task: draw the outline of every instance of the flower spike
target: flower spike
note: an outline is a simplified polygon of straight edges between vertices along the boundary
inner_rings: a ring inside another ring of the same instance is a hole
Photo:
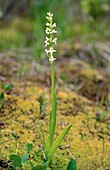
[[[54,59],[55,60],[57,59],[53,57],[53,53],[57,51],[52,48],[54,47],[52,46],[57,45],[57,39],[58,38],[54,37],[54,33],[55,34],[58,32],[53,28],[56,28],[56,23],[53,23],[53,14],[51,12],[47,12],[46,20],[47,19],[48,20],[46,24],[46,28],[45,31],[47,35],[46,37],[45,44],[46,49],[45,50],[47,56],[48,56],[50,64],[53,63]]]

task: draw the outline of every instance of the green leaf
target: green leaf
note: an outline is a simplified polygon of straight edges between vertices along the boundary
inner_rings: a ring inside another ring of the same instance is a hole
[[[30,167],[33,168],[33,165],[31,161],[29,161]]]
[[[108,111],[105,111],[97,117],[97,120],[101,122],[102,121],[104,120],[108,113]]]
[[[64,72],[61,76],[61,78],[64,84],[66,84],[68,81],[68,77]]]
[[[45,134],[40,124],[39,126],[42,136],[43,140],[42,143],[44,147],[45,150]]]
[[[33,156],[32,157],[35,155],[39,155],[39,154],[42,150],[39,149],[38,151],[34,152]]]
[[[53,97],[54,103],[52,107],[52,110],[50,114],[50,122],[49,129],[50,135],[49,133],[50,139],[50,148],[52,146],[55,132],[56,122],[56,116],[57,104],[56,93],[54,90],[54,99]]]
[[[34,167],[30,170],[46,170],[46,166],[40,165]]]
[[[48,136],[46,141],[45,144],[45,153],[47,156],[50,149],[50,137]]]
[[[23,164],[29,157],[29,154],[25,154],[21,159]]]
[[[12,163],[15,168],[18,167],[22,166],[21,165],[21,159],[19,155],[15,154],[11,155],[10,156],[10,160],[12,160]]]
[[[81,132],[81,136],[80,140],[83,141],[85,137],[86,136],[82,133]]]
[[[32,150],[33,144],[32,143],[28,143],[25,148],[25,149],[28,153]]]
[[[6,87],[7,86],[3,83],[2,82],[1,86],[4,90]]]
[[[3,100],[4,98],[4,93],[2,91],[0,94],[0,100]]]
[[[52,147],[51,147],[49,152],[48,155],[49,158],[48,159],[49,164],[50,164],[52,157],[54,153],[62,141],[69,130],[71,128],[72,124],[69,124],[63,131],[57,139],[53,144]]]
[[[101,101],[99,103],[99,107],[101,108],[103,106],[105,98],[105,96],[102,96]]]
[[[76,170],[77,169],[76,164],[76,159],[74,158],[72,158],[68,164],[66,170]]]
[[[6,91],[10,91],[12,89],[13,85],[12,84],[8,84],[10,85],[7,85],[5,89]]]
[[[6,85],[3,83],[2,84],[2,88],[7,91],[10,91],[12,89],[13,85],[12,84]]]

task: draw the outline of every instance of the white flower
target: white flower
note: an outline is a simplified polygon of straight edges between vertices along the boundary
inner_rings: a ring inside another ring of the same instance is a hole
[[[46,26],[50,26],[50,22],[49,24],[47,21]]]
[[[47,31],[51,31],[51,29],[47,27],[46,29]]]
[[[46,40],[49,41],[49,39],[50,38],[46,37]]]
[[[47,35],[48,34],[53,34],[58,32],[55,30],[50,31],[52,30],[47,27],[45,31]]]
[[[53,29],[51,32],[52,33],[57,33],[57,31]]]
[[[55,50],[54,50],[51,46],[49,50],[45,49],[47,55],[49,53],[50,53],[51,57],[53,53],[57,51]]]
[[[49,51],[50,50],[45,49],[46,54],[48,55]]]
[[[56,23],[55,22],[52,26],[53,27],[51,28],[56,27]]]
[[[50,59],[49,57],[49,61],[54,62],[52,61],[56,60],[56,57],[55,59],[52,55]]]
[[[50,34],[51,30],[51,29],[47,27],[45,31],[47,33],[45,34]]]
[[[45,29],[46,34],[50,34],[50,32],[46,30]]]
[[[53,29],[51,31],[51,29],[47,27],[45,31],[47,35],[48,34],[52,34],[57,33],[57,31]]]
[[[45,17],[49,20],[52,20],[53,13],[49,12],[47,12],[47,16]]]
[[[49,38],[47,36],[45,42],[45,46],[46,48],[49,44]]]
[[[56,44],[54,45],[57,45],[57,38],[55,38],[51,41]]]
[[[46,16],[46,19],[51,20],[52,20],[52,17],[51,16],[47,17],[49,16]]]
[[[50,17],[54,16],[53,15],[53,13],[52,13],[49,11],[48,13],[47,11],[47,15]]]

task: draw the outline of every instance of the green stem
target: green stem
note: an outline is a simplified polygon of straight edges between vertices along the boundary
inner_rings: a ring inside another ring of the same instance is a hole
[[[55,88],[54,75],[54,67],[53,63],[50,64],[51,68],[51,90],[52,104],[52,109],[54,105],[54,98]]]
[[[53,63],[50,64],[51,70],[51,93],[52,97],[51,95],[52,99],[52,110],[50,114],[50,123],[49,127],[50,139],[50,149],[51,147],[52,146],[54,137],[56,124],[56,109],[57,105],[56,98],[55,86],[54,79],[54,67]]]

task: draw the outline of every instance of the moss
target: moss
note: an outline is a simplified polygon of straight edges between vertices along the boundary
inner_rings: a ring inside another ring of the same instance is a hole
[[[91,81],[97,80],[100,81],[98,80],[103,80],[103,76],[96,70],[90,69],[82,69],[80,73],[80,74],[86,78]]]
[[[103,165],[107,169],[110,165],[108,161],[110,156],[107,151],[110,149],[108,139],[107,132],[107,128],[106,124],[97,122],[95,118],[95,113],[98,109],[97,107],[93,108],[91,102],[87,99],[78,95],[75,93],[68,90],[64,92],[63,89],[58,92],[58,104],[57,119],[57,123],[56,136],[61,133],[61,132],[67,124],[71,122],[73,124],[70,131],[61,145],[62,149],[59,155],[59,148],[55,155],[56,155],[53,162],[53,168],[58,167],[63,170],[64,160],[57,156],[58,155],[62,157],[62,154],[64,154],[64,159],[67,158],[67,161],[70,157],[67,151],[70,151],[73,156],[77,158],[77,165],[79,170],[82,169],[88,170],[93,169],[97,169],[101,170],[102,167],[103,143],[102,137],[104,137],[105,141],[104,149],[105,147]],[[2,113],[4,111],[4,114],[2,114],[2,120],[6,122],[6,126],[1,132],[1,142],[9,140],[9,141],[0,146],[1,154],[6,158],[8,158],[8,155],[16,150],[16,146],[17,147],[17,151],[21,156],[25,153],[24,149],[23,149],[27,142],[35,142],[34,145],[41,144],[41,139],[42,139],[40,130],[37,126],[38,121],[42,126],[46,134],[49,134],[47,129],[49,116],[48,113],[44,119],[45,120],[40,120],[38,115],[39,113],[39,104],[38,99],[43,89],[37,87],[37,89],[33,88],[27,87],[23,92],[23,96],[17,97],[13,95],[10,96],[6,95],[8,105],[6,105],[5,110],[2,109]],[[17,134],[18,138],[14,139],[9,131],[12,131]],[[56,164],[57,159],[61,161],[61,164]],[[102,114],[103,109],[99,110]],[[37,90],[37,96],[34,92]],[[26,97],[27,91],[29,95]],[[13,138],[13,141],[8,139]],[[48,101],[49,99],[48,95],[47,97]],[[64,162],[67,163],[68,161]],[[33,149],[36,150],[36,148]],[[105,162],[106,159],[106,164]],[[16,145],[17,142],[17,146]]]

